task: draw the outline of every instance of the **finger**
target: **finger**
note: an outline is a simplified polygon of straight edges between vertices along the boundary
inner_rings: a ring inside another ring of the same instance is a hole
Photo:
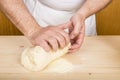
[[[75,24],[73,23],[74,28],[70,35],[70,38],[73,39],[77,36],[78,36],[79,32],[80,34],[80,30],[82,26],[83,25],[79,22],[78,22]]]
[[[80,49],[72,49],[74,50],[69,50],[68,53],[74,53],[78,51]]]
[[[70,41],[71,45],[75,43],[75,42],[72,38]]]
[[[69,28],[69,36],[71,34],[74,28],[72,24]]]
[[[57,41],[58,47],[60,48],[64,48],[66,42],[65,42],[64,38],[60,33],[56,32],[55,33],[53,32],[47,35],[52,36],[54,36]]]
[[[51,48],[45,40],[41,41],[40,40],[39,46],[41,46],[45,51],[49,52],[51,49]]]
[[[81,48],[79,47],[82,46],[76,43],[74,44],[70,47],[71,51],[73,49]]]
[[[48,38],[47,40],[49,44],[50,47],[51,45],[51,48],[55,51],[57,51],[58,47],[58,44],[56,39],[52,38]]]
[[[63,30],[68,28],[72,25],[71,21],[70,21],[66,23],[58,26],[59,28]]]
[[[64,47],[66,43],[63,36],[61,34],[57,33],[56,34],[55,36],[54,36],[57,40],[60,48],[64,48]]]
[[[78,37],[77,38],[76,42],[72,45],[70,49],[76,49],[80,48],[83,42],[84,38],[85,30],[84,32],[84,27],[83,27]]]
[[[56,32],[58,32],[64,39],[65,43],[64,47],[69,44],[70,40],[68,33],[64,32],[66,31],[60,30],[58,31],[57,29]]]

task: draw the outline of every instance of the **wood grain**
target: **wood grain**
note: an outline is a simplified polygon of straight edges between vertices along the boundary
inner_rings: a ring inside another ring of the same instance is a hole
[[[0,35],[21,35],[21,33],[10,21],[0,10]]]
[[[106,8],[97,14],[97,18],[96,16],[97,22],[97,31],[98,35],[120,35],[120,0],[112,0],[112,3]]]
[[[1,36],[0,39],[0,80],[41,80],[39,79],[46,80],[81,80],[120,80],[120,44],[118,44],[120,40],[120,36],[105,36],[89,37],[85,37],[85,40],[83,44],[82,48],[75,53],[71,54],[68,54],[62,57],[72,63],[75,67],[73,71],[72,72],[64,73],[51,73],[33,72],[29,71],[24,68],[20,63],[21,53],[26,47],[31,46],[31,45],[27,39],[25,37],[21,36]]]

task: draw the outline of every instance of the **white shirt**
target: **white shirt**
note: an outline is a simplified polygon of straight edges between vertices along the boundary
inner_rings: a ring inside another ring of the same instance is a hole
[[[44,27],[48,26],[49,25],[57,25],[62,24],[70,20],[70,19],[84,3],[87,0],[24,0],[24,2],[30,12],[34,18],[35,18],[39,25],[43,26]],[[85,20],[85,34],[88,35],[96,35],[96,26],[95,15],[93,15],[91,16]]]

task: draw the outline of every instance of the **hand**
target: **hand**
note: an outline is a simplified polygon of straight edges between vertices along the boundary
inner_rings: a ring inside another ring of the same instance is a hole
[[[68,45],[68,44],[70,41],[68,33],[66,33],[63,29],[66,29],[64,28],[63,28],[64,26],[68,26],[71,24],[70,23],[66,24],[60,25],[56,27],[54,26],[48,26],[44,28],[40,29],[42,28],[35,29],[37,30],[32,33],[31,34],[28,38],[29,38],[33,45],[37,45],[42,47],[43,48],[47,51],[50,51],[52,48],[55,52],[58,48],[63,48]],[[62,27],[61,29],[61,27],[62,25]]]
[[[72,26],[69,28],[70,40],[71,44],[71,48],[69,50],[70,53],[77,51],[81,46],[84,38],[85,30],[85,25],[84,20],[85,22],[85,17],[79,14],[77,14],[73,16],[70,21],[72,22]]]

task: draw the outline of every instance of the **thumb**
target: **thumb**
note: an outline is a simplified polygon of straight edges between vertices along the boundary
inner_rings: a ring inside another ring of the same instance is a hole
[[[65,29],[70,28],[72,26],[72,22],[70,20],[69,22],[62,24],[58,26],[59,28],[64,30]]]

